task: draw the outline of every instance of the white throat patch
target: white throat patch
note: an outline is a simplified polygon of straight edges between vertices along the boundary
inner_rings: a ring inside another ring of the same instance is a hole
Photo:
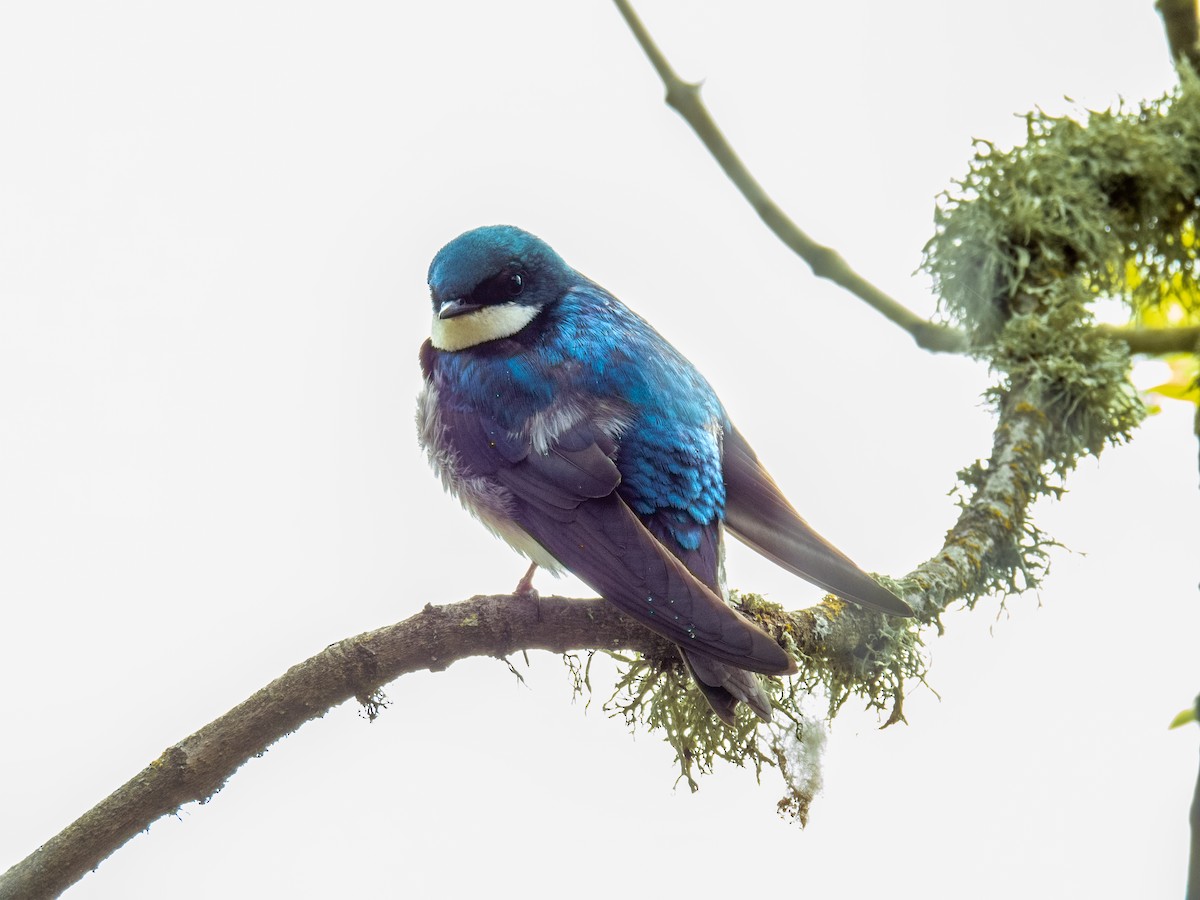
[[[540,306],[521,305],[511,301],[495,305],[487,306],[466,314],[447,319],[441,319],[434,313],[431,329],[431,342],[435,348],[445,351],[455,351],[465,349],[482,343],[507,337],[517,333],[532,321],[541,310]]]

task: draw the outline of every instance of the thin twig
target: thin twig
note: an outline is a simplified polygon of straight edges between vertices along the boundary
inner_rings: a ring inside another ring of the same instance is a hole
[[[1127,344],[1131,353],[1149,354],[1188,353],[1200,351],[1200,326],[1194,326],[1159,328],[1143,328],[1123,326],[1099,325],[1099,330],[1106,334]]]
[[[1200,70],[1200,26],[1198,22],[1197,0],[1157,0],[1156,6],[1162,18],[1172,58],[1177,62],[1185,59],[1196,69]]]
[[[962,352],[968,344],[965,335],[956,329],[928,321],[907,308],[856,273],[834,249],[817,242],[804,232],[768,195],[742,162],[716,124],[700,96],[700,85],[682,80],[673,69],[627,0],[613,0],[666,87],[666,102],[685,119],[727,175],[773,233],[808,264],[815,275],[832,281],[861,299],[910,334],[920,347],[934,352]]]

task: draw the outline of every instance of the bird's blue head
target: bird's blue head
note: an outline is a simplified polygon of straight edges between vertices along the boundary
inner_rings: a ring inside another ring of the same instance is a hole
[[[428,276],[433,308],[432,344],[440,350],[455,351],[515,335],[534,322],[543,311],[555,304],[580,277],[548,245],[535,236],[515,227],[499,225],[477,228],[460,235],[442,248],[432,260]]]

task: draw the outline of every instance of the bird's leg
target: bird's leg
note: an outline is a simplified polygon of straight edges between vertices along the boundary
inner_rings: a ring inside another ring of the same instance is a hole
[[[533,586],[532,581],[534,574],[538,567],[537,563],[532,563],[513,591],[514,596],[525,598],[538,599],[538,593]]]

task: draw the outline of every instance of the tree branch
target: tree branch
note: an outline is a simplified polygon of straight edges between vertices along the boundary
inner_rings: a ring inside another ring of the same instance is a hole
[[[1148,354],[1189,353],[1200,351],[1200,326],[1193,326],[1158,328],[1143,328],[1124,326],[1100,325],[1098,329],[1110,337],[1123,341],[1132,353]]]
[[[1198,774],[1189,811],[1189,832],[1190,836],[1187,879],[1186,900],[1200,900],[1200,774]]]
[[[245,761],[264,753],[274,742],[349,699],[358,698],[373,718],[382,704],[379,688],[401,675],[418,670],[440,671],[464,657],[481,656],[504,657],[520,650],[537,649],[560,653],[583,649],[634,650],[652,658],[676,658],[673,645],[650,632],[603,601],[548,597],[536,600],[500,595],[478,597],[441,607],[430,606],[403,622],[342,640],[296,666],[234,708],[170,748],[128,782],[0,877],[0,900],[57,895],[137,834],[190,801],[207,802]],[[1008,559],[1022,532],[1025,511],[1040,482],[1048,421],[1028,399],[1005,403],[985,477],[940,551],[899,583],[922,623],[935,624],[945,605],[988,588],[992,562]],[[845,670],[855,669],[878,639],[883,618],[828,597],[815,607],[785,614],[767,625],[777,639],[792,641],[801,660],[835,660]]]
[[[1197,0],[1157,0],[1156,6],[1162,18],[1172,58],[1177,62],[1184,60],[1188,61],[1194,69],[1200,70],[1200,47],[1197,42],[1200,38],[1200,29],[1198,25]]]
[[[923,319],[857,274],[834,249],[816,242],[782,211],[744,165],[711,116],[700,95],[700,85],[681,80],[627,0],[613,0],[666,88],[666,102],[686,120],[729,178],[774,234],[808,264],[815,275],[831,280],[865,302],[909,333],[920,348],[935,352],[964,352],[970,341],[963,331]],[[1143,329],[1130,327],[1099,326],[1106,334],[1127,344],[1132,353],[1194,352],[1200,342],[1200,328]],[[1197,0],[1159,0],[1156,4],[1162,15],[1174,57],[1184,56],[1200,70],[1200,47],[1198,43]]]
[[[956,329],[928,321],[905,307],[854,271],[834,249],[818,243],[803,231],[767,194],[737,155],[712,118],[700,96],[700,85],[683,81],[673,69],[627,0],[613,0],[666,87],[666,102],[685,119],[730,179],[774,234],[808,264],[815,275],[832,281],[858,297],[911,335],[918,346],[933,352],[962,352],[968,344],[965,335]]]
[[[674,657],[674,647],[601,601],[549,597],[537,600],[492,595],[426,610],[402,622],[338,642],[293,668],[236,707],[167,750],[123,786],[0,877],[0,900],[56,895],[67,888],[140,831],[186,803],[210,799],[245,761],[266,751],[276,740],[352,697],[358,699],[373,717],[382,704],[379,688],[401,675],[424,669],[437,672],[468,656],[503,657],[519,650],[540,649],[561,653],[579,649],[634,650],[653,657]],[[1026,571],[1030,536],[1026,517],[1031,500],[1047,491],[1045,468],[1058,424],[1044,413],[1043,397],[1026,383],[1006,388],[989,460],[968,478],[975,491],[939,551],[898,583],[898,590],[917,612],[917,623],[940,627],[940,613],[956,600],[972,600]],[[906,626],[828,598],[812,608],[776,616],[768,625],[778,639],[793,646],[802,663],[826,659],[861,678],[864,658],[886,666],[888,649],[876,650],[882,636],[901,634]],[[821,274],[823,268],[856,278],[834,252],[815,244],[766,197],[726,143],[699,100],[695,87],[678,80],[624,0],[615,0],[668,87],[668,101],[682,112],[770,227]],[[1195,349],[1196,329],[1148,330],[1105,328],[1137,353]],[[923,343],[921,333],[934,342],[962,340],[962,333],[926,322],[858,279],[886,303],[863,297],[929,349],[961,349]]]
[[[373,717],[378,708],[378,688],[405,673],[426,669],[437,672],[470,655],[502,657],[523,649],[542,649],[560,653],[583,648],[631,649],[647,653],[674,653],[670,645],[600,600],[582,601],[553,596],[533,602],[504,596],[479,597],[442,607],[427,606],[423,612],[400,623],[340,641],[298,665],[220,717],[168,749],[124,785],[0,877],[1,900],[58,895],[153,821],[178,810],[184,803],[209,800],[244,762],[262,753],[277,740],[350,698],[358,697]]]

